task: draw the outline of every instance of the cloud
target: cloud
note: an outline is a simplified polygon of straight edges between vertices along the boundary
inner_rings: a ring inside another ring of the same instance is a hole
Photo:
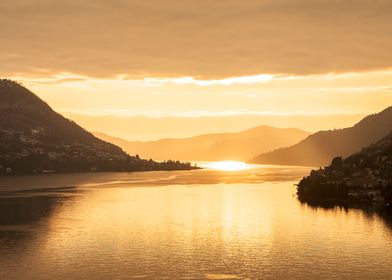
[[[228,86],[236,84],[249,84],[264,83],[272,80],[274,77],[273,75],[263,74],[251,76],[234,77],[219,79],[210,80],[206,80],[196,79],[192,77],[166,78],[146,78],[143,80],[147,83],[158,84],[170,83],[177,84],[193,84],[199,86],[210,86],[215,85]]]
[[[319,73],[365,71],[392,67],[392,38],[389,34],[392,28],[392,0],[249,0],[245,1],[235,0],[166,0],[111,0],[62,1],[40,0],[1,0],[0,5],[0,74],[5,75],[34,75],[38,73],[48,74],[67,72],[89,77],[110,78],[125,75],[134,79],[149,77],[194,77],[195,81],[202,80],[215,80],[241,76],[253,76],[261,73],[305,75]]]

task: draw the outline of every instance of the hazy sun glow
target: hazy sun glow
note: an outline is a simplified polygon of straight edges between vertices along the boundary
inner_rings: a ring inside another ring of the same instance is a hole
[[[238,171],[247,169],[251,168],[251,165],[244,163],[246,162],[236,161],[220,161],[216,162],[212,162],[208,163],[202,167],[218,170],[227,171]]]
[[[379,112],[392,103],[391,85],[392,69],[358,72],[330,73],[320,73],[312,75],[261,73],[250,76],[239,73],[234,76],[215,78],[210,77],[184,76],[163,77],[153,73],[141,77],[123,75],[97,78],[75,73],[55,72],[33,76],[20,74],[8,77],[20,82],[34,92],[57,111],[76,122],[88,131],[99,132],[129,140],[146,141],[164,138],[183,138],[203,134],[240,131],[261,125],[266,125],[283,128],[293,127],[313,132],[351,126],[368,114]]]

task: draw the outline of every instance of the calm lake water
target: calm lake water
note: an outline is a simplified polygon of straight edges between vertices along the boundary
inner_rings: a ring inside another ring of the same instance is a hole
[[[300,203],[295,196],[295,183],[310,170],[304,168],[260,166],[256,168],[239,171],[225,171],[207,170],[172,172],[81,174],[1,178],[0,184],[0,279],[392,279],[392,226],[387,215],[369,210],[334,208],[319,208]]]

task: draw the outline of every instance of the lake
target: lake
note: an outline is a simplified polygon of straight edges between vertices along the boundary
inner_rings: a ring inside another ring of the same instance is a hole
[[[300,203],[295,196],[295,183],[309,172],[309,168],[282,166],[253,166],[236,171],[207,169],[192,171],[77,174],[54,174],[38,176],[2,177],[0,183],[0,279],[317,279],[392,279],[392,224],[388,214],[367,209],[346,209],[341,207],[323,208]]]

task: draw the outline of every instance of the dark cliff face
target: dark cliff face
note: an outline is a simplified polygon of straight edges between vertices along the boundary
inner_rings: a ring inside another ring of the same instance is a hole
[[[316,133],[308,137],[302,141],[292,146],[269,152],[258,156],[251,160],[251,162],[269,164],[287,164],[296,165],[323,166],[328,164],[336,156],[346,157],[361,150],[362,148],[375,143],[387,135],[392,131],[392,106],[377,114],[368,116],[352,127],[338,130],[322,131]]]
[[[72,121],[65,118],[51,109],[48,105],[26,88],[15,82],[8,80],[0,80],[0,173],[29,173],[49,171],[60,172],[101,171],[123,171],[165,169],[185,169],[190,167],[179,163],[171,164],[169,168],[167,163],[162,164],[130,156],[118,147],[95,137]]]

